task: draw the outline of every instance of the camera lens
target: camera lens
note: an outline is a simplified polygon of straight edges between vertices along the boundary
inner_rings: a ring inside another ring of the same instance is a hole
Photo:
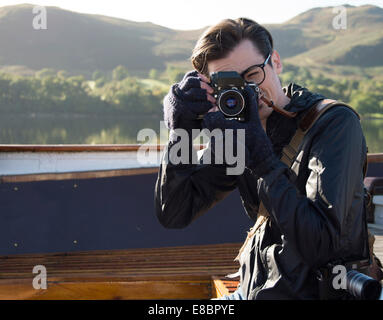
[[[361,299],[375,300],[379,299],[381,292],[382,288],[379,282],[372,278],[362,273],[352,270],[347,272],[347,290],[354,296]]]
[[[234,98],[228,98],[225,102],[226,107],[230,108],[234,108],[237,104],[237,100]]]
[[[244,107],[245,103],[243,95],[236,89],[228,89],[230,90],[223,91],[219,97],[218,100],[218,106],[222,113],[223,112],[226,116],[233,117],[239,115],[242,111]]]

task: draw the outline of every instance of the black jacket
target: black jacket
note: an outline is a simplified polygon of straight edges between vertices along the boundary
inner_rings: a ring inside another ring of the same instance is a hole
[[[169,228],[182,228],[207,211],[237,187],[247,214],[255,221],[260,198],[271,216],[267,223],[263,224],[243,252],[240,259],[241,286],[245,297],[249,299],[318,299],[318,285],[314,270],[330,261],[342,259],[346,261],[368,258],[367,235],[365,215],[363,179],[363,167],[366,155],[366,145],[359,119],[350,109],[341,106],[327,110],[306,135],[302,143],[292,170],[281,162],[274,163],[272,171],[265,176],[257,178],[247,168],[241,176],[226,175],[226,167],[222,165],[188,164],[174,165],[162,161],[155,189],[156,213],[161,224]],[[291,83],[284,91],[292,100],[284,109],[298,113],[297,117],[290,119],[274,111],[267,120],[267,134],[272,141],[275,153],[280,157],[283,146],[288,144],[296,129],[299,121],[308,109],[324,97],[311,92]],[[173,145],[169,143],[167,150]]]

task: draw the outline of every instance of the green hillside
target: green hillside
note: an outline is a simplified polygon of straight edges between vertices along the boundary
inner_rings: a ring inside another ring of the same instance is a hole
[[[158,129],[158,123],[163,117],[162,101],[171,84],[180,80],[186,70],[192,69],[189,59],[193,47],[203,30],[179,31],[148,23],[141,23],[97,15],[82,14],[47,6],[48,30],[34,30],[32,26],[33,14],[31,4],[14,6],[0,7],[0,128],[0,143],[32,144],[115,143],[136,143],[137,132],[142,128]],[[335,30],[332,25],[334,15],[331,8],[315,8],[301,14],[282,24],[267,25],[275,40],[275,46],[284,61],[284,70],[280,77],[283,86],[293,81],[327,97],[343,101],[354,107],[362,117],[362,122],[370,152],[382,152],[383,132],[383,8],[371,6],[351,7],[347,6],[347,30]]]
[[[96,70],[109,71],[120,65],[126,66],[133,72],[147,71],[153,68],[164,69],[167,61],[178,60],[186,60],[197,36],[194,32],[180,32],[149,23],[140,23],[97,15],[82,14],[60,9],[56,7],[47,7],[47,14],[48,26],[47,30],[34,30],[32,26],[32,5],[18,5],[0,8],[0,41],[2,45],[0,49],[0,63],[3,68],[20,71],[20,67],[9,67],[13,66],[22,66],[26,69],[36,70],[47,68],[85,74],[90,73]],[[189,34],[193,35],[191,40]]]
[[[327,64],[339,66],[348,66],[371,67],[383,66],[383,9],[375,6],[367,6],[353,7],[349,6],[347,9],[347,29],[343,30],[337,30],[332,27],[332,20],[335,15],[330,8],[312,9],[304,13],[285,23],[284,25],[289,28],[294,27],[302,31],[304,36],[312,39],[314,35],[323,42],[318,44],[314,44],[306,50],[286,60],[294,64],[306,65]]]
[[[187,31],[174,30],[150,23],[141,23],[98,15],[82,14],[54,7],[47,7],[48,30],[33,30],[32,25],[32,4],[0,7],[0,69],[8,73],[31,74],[44,68],[51,68],[57,71],[64,70],[72,74],[83,74],[88,78],[96,69],[106,73],[119,65],[125,66],[133,74],[139,76],[147,75],[151,69],[164,70],[170,64],[187,69],[191,67],[189,60],[192,49],[203,29]],[[335,30],[332,26],[332,20],[336,14],[332,12],[332,7],[311,9],[282,24],[267,25],[275,39],[275,45],[285,62],[296,65],[310,67],[314,73],[323,71],[330,75],[338,76],[357,77],[361,75],[360,67],[366,68],[362,72],[371,77],[380,76],[380,71],[383,66],[383,8],[367,5],[357,7],[347,6],[347,30]]]

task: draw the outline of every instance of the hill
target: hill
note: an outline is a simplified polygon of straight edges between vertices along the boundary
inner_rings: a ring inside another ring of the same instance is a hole
[[[56,7],[47,7],[47,30],[35,30],[32,26],[33,15],[32,11],[33,5],[27,4],[25,5],[9,6],[0,8],[0,41],[2,45],[0,51],[0,63],[3,67],[16,66],[23,66],[29,69],[36,70],[44,68],[50,68],[78,73],[85,73],[97,70],[111,70],[118,65],[124,65],[134,72],[154,68],[164,69],[167,61],[187,59],[198,35],[193,31],[177,31],[149,23],[142,23],[96,15],[83,14],[60,9]]]
[[[90,75],[94,70],[109,71],[120,65],[125,65],[134,75],[146,74],[152,68],[164,70],[169,63],[190,69],[189,57],[196,41],[203,30],[179,31],[148,23],[136,22],[99,15],[82,14],[54,7],[47,7],[48,30],[34,30],[32,26],[33,16],[31,3],[23,5],[0,7],[0,68],[11,73],[27,73],[46,68],[68,71],[70,73]],[[333,73],[353,75],[360,73],[359,67],[368,67],[368,73],[379,74],[374,68],[383,66],[383,8],[367,5],[357,7],[347,6],[347,30],[335,30],[332,25],[335,14],[332,7],[311,9],[282,24],[267,25],[275,39],[276,48],[286,62],[301,66],[309,66],[313,68],[323,68]]]
[[[312,9],[298,16],[282,25],[287,28],[294,28],[302,30],[304,38],[312,39],[317,36],[319,43],[311,43],[313,45],[287,61],[294,63],[307,64],[321,64],[344,65],[367,67],[383,66],[383,8],[367,5],[357,7],[347,6],[347,28],[337,30],[333,28],[332,21],[335,15],[331,7],[327,8],[318,8]]]

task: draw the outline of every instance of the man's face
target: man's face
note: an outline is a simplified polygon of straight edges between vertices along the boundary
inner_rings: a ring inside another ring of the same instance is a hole
[[[233,50],[226,58],[210,61],[208,64],[208,69],[209,73],[221,71],[235,71],[240,74],[252,65],[261,64],[265,61],[265,58],[253,44],[250,40],[245,39],[236,46]],[[273,63],[273,67],[268,64],[264,67],[265,75],[266,75],[264,81],[259,86],[264,95],[276,102],[279,94],[280,95],[282,90],[280,81],[277,75],[282,71],[282,67],[280,63],[279,55],[275,52],[270,56]],[[258,101],[259,107],[259,114],[261,121],[267,119],[273,110],[262,101]],[[251,75],[251,71],[247,74]],[[245,79],[246,75],[244,75]]]

